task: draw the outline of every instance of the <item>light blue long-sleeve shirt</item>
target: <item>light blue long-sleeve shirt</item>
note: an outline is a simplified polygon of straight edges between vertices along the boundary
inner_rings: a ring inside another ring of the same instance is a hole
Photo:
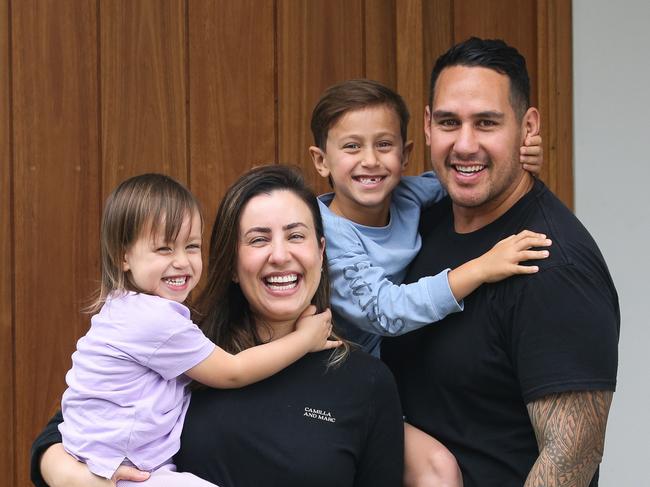
[[[405,176],[393,192],[390,209],[390,221],[386,227],[370,227],[358,224],[337,215],[328,209],[335,194],[329,193],[319,197],[319,204],[324,226],[331,284],[331,299],[334,321],[346,338],[360,345],[366,351],[378,357],[381,336],[394,336],[404,334],[441,319],[450,313],[462,310],[462,303],[458,303],[451,292],[447,277],[448,269],[435,276],[425,277],[414,283],[402,284],[407,268],[421,248],[421,238],[418,231],[421,209],[430,205],[444,197],[445,193],[432,172],[417,177]]]

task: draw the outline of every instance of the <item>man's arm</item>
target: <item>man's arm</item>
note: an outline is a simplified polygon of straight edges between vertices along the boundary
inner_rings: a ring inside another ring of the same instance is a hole
[[[529,474],[524,487],[587,487],[602,459],[607,418],[612,399],[613,391],[582,391],[554,394],[545,396],[528,404],[527,408],[536,437],[540,452],[539,456]]]

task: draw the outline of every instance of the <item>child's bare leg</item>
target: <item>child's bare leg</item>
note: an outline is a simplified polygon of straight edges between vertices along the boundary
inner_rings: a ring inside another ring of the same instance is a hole
[[[429,435],[405,422],[405,464],[404,487],[463,487],[463,482],[461,473],[454,456],[444,445]]]

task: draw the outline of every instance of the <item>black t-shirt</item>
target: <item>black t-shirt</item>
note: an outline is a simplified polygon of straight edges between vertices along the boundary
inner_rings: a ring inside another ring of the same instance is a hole
[[[386,339],[382,345],[382,357],[394,372],[407,421],[439,439],[456,457],[463,473],[465,487],[521,487],[538,455],[538,447],[525,404],[545,395],[568,391],[615,390],[619,315],[617,294],[602,256],[591,236],[570,211],[541,182],[536,181],[534,187],[503,216],[483,228],[468,234],[455,234],[450,199],[445,199],[422,216],[423,247],[413,264],[405,282],[412,282],[426,275],[434,275],[446,267],[455,267],[486,252],[499,240],[524,229],[545,233],[553,242],[548,259],[533,262],[541,267],[537,274],[514,277],[498,283],[482,286],[465,299],[465,311],[447,316],[444,320],[401,337]]]
[[[378,360],[362,352],[353,352],[341,366],[326,368],[329,351],[310,354],[268,379],[240,389],[203,389],[193,392],[181,439],[181,451],[173,458],[180,471],[188,471],[222,487],[305,487],[398,487],[402,485],[403,467],[403,420],[395,383],[390,371]],[[32,479],[37,486],[44,485],[38,466],[40,456],[47,447],[62,440],[57,429],[61,416],[54,418],[32,447]]]
[[[244,388],[227,390],[205,389],[193,393],[181,440],[181,450],[174,459],[180,470],[189,471],[223,487],[292,487],[401,486],[403,470],[403,425],[397,390],[392,375],[381,362],[361,352],[353,352],[342,367],[326,369],[324,365],[329,351],[308,355],[295,364],[266,380]]]

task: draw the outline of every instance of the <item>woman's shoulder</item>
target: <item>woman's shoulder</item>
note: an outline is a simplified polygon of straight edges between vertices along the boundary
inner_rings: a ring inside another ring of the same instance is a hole
[[[345,361],[335,368],[339,374],[350,378],[355,383],[360,384],[365,384],[372,387],[379,385],[393,385],[395,382],[392,373],[382,361],[375,357],[361,350],[352,349]]]

